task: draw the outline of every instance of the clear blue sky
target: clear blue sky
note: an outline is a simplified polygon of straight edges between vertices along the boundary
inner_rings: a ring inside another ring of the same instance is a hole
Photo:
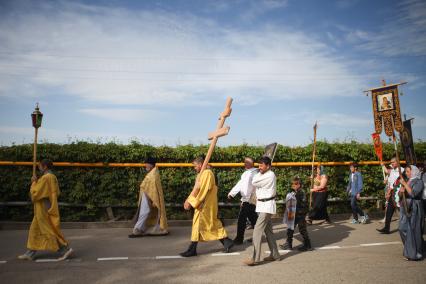
[[[215,129],[217,116],[222,110],[227,96],[234,97],[233,112],[227,124],[231,126],[230,134],[221,140],[220,145],[281,143],[287,145],[305,145],[311,142],[313,123],[319,122],[318,139],[330,141],[356,140],[370,143],[370,134],[374,131],[371,98],[364,95],[363,90],[378,86],[383,77],[389,83],[409,81],[401,90],[405,94],[401,98],[402,113],[415,118],[413,126],[414,139],[426,139],[426,2],[421,0],[391,1],[282,1],[276,0],[238,1],[0,1],[0,145],[32,143],[33,132],[29,115],[38,101],[45,116],[39,137],[44,141],[63,143],[78,140],[130,142],[131,138],[155,145],[199,144],[207,142],[207,133]]]

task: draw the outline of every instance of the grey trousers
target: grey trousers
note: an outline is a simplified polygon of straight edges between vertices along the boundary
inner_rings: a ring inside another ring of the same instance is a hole
[[[259,214],[253,233],[253,244],[254,248],[253,253],[253,257],[252,257],[255,262],[260,262],[262,253],[261,249],[262,237],[263,233],[265,233],[269,248],[271,252],[271,256],[277,259],[280,257],[278,250],[276,241],[273,233],[272,226],[272,214],[266,213],[259,213]]]

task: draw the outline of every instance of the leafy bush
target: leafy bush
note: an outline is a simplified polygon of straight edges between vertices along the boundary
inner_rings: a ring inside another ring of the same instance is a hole
[[[61,207],[63,219],[70,221],[103,219],[103,211],[99,206],[111,205],[124,207],[123,216],[129,217],[130,213],[125,213],[125,209],[129,208],[134,212],[140,183],[146,174],[144,168],[120,168],[56,167],[54,171],[60,183],[61,194],[60,201],[75,204],[81,204],[85,206],[77,210]],[[206,153],[208,145],[197,146],[189,145],[173,147],[164,146],[156,147],[135,142],[125,145],[111,143],[105,144],[97,144],[85,142],[77,142],[64,145],[45,143],[38,146],[39,159],[48,158],[54,161],[81,162],[143,162],[147,156],[155,156],[159,162],[191,162],[195,156]],[[27,166],[1,166],[0,171],[0,201],[29,201],[28,193],[32,168]],[[317,161],[360,161],[377,160],[372,145],[354,142],[344,143],[317,142]],[[195,176],[192,168],[160,168],[161,177],[165,195],[166,203],[182,203],[192,188]],[[256,159],[262,155],[263,147],[258,146],[240,145],[240,146],[217,147],[210,162],[241,162],[245,156],[251,156]],[[278,197],[283,198],[289,189],[291,177],[298,175],[305,180],[305,188],[309,183],[310,167],[279,167],[274,169],[278,179]],[[382,173],[379,166],[360,166],[364,179],[364,188],[363,195],[374,196],[383,195]],[[331,197],[344,197],[349,174],[347,166],[326,167],[329,178],[329,191]],[[219,200],[225,202],[228,192],[238,180],[243,170],[242,168],[215,168],[214,171],[217,176],[219,189]],[[279,145],[275,160],[281,162],[305,162],[311,160],[312,144],[305,147],[290,147]],[[32,145],[0,146],[0,161],[32,161]],[[0,207],[1,219],[22,220],[29,219],[31,212],[24,208],[27,213],[12,207]],[[417,157],[425,159],[426,155],[426,142],[416,142],[415,146]],[[168,208],[169,218],[188,218],[188,214],[179,209]],[[384,158],[390,159],[393,153],[393,145],[384,143]],[[235,216],[235,208],[224,215]]]

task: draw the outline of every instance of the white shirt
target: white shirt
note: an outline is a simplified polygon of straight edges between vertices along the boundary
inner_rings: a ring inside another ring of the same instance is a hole
[[[391,188],[393,188],[393,186],[395,182],[398,178],[399,177],[399,173],[398,168],[392,169],[394,168],[392,168],[389,174],[389,176],[387,181],[387,185],[388,189]],[[405,172],[404,171],[404,168],[401,168],[401,173]]]
[[[276,214],[276,203],[274,199],[263,202],[258,199],[263,199],[270,198],[276,195],[276,178],[275,173],[269,170],[263,174],[259,172],[253,178],[252,184],[256,189],[256,195],[258,200],[256,206],[256,212],[263,213]]]
[[[241,196],[241,202],[249,202],[252,194],[255,189],[255,188],[252,184],[252,180],[254,175],[259,171],[255,168],[251,168],[246,170],[245,171],[242,175],[240,180],[238,182],[231,190],[229,193],[234,198],[239,192]]]

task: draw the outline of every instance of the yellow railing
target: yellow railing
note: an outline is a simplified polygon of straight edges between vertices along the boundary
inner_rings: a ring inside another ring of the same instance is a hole
[[[66,162],[54,162],[53,165],[59,167],[143,167],[146,165],[143,163],[101,163],[103,162],[95,163]],[[313,164],[310,162],[276,162],[271,165],[278,167],[307,167]],[[24,162],[4,161],[0,161],[0,166],[32,166],[32,162]],[[157,163],[158,167],[191,167],[194,166],[190,163]],[[213,167],[243,167],[245,163],[208,163]],[[316,162],[315,165],[320,164],[326,166],[348,166],[353,162],[349,161],[344,162]],[[360,165],[380,165],[380,161],[362,161],[357,163]],[[386,164],[391,163],[388,161],[383,162]],[[405,161],[401,161],[401,164],[405,164]]]

